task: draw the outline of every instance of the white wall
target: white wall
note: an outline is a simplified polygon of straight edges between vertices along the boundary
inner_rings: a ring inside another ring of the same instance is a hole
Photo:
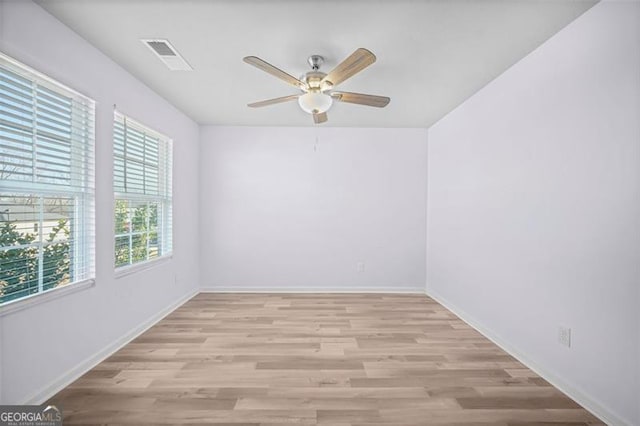
[[[640,424],[639,349],[640,175],[640,2],[601,2],[429,129],[427,292],[435,296],[505,346],[522,357],[571,394],[615,424]],[[573,344],[570,350],[557,343],[558,325],[572,327]]]
[[[425,291],[426,129],[287,128],[205,127],[201,131],[201,271],[203,288],[218,290],[249,290],[332,291],[366,290],[377,291]],[[364,262],[364,272],[357,272],[357,262]]]
[[[199,279],[197,247],[198,199],[198,126],[184,115],[38,6],[28,1],[5,1],[0,4],[0,50],[5,53],[96,100],[96,233],[97,277],[95,286],[0,317],[1,402],[9,403],[39,402],[74,374],[89,366],[125,338],[169,307],[196,291]],[[115,279],[113,265],[112,124],[114,103],[123,112],[174,139],[174,254],[172,260],[157,265],[152,269]]]

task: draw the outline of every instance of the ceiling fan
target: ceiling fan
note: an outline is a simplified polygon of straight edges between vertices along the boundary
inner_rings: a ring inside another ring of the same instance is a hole
[[[243,58],[244,62],[254,66],[298,88],[302,92],[300,93],[247,104],[251,107],[256,108],[294,100],[298,100],[300,107],[306,112],[313,115],[314,123],[319,124],[327,121],[327,110],[331,107],[334,100],[343,102],[383,108],[391,101],[389,97],[333,90],[337,85],[374,63],[376,59],[375,55],[367,49],[359,48],[327,74],[319,70],[324,61],[323,57],[319,55],[313,55],[308,58],[308,62],[312,69],[298,79],[261,59],[255,56],[248,56]]]

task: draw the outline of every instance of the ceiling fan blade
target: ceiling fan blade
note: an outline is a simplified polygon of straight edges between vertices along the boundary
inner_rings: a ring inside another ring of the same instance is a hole
[[[328,119],[326,112],[323,113],[313,114],[314,123],[316,124],[320,124],[326,122]]]
[[[266,100],[250,103],[247,105],[250,107],[256,108],[285,102],[297,99],[300,95],[288,95],[290,96],[285,96]]]
[[[356,93],[350,92],[332,92],[331,97],[338,101],[349,103],[357,104],[381,108],[386,106],[390,101],[389,97]]]
[[[278,68],[255,56],[248,56],[244,58],[243,57],[243,61],[260,69],[290,84],[299,88],[300,88],[306,85],[303,82]]]
[[[330,82],[334,87],[345,80],[359,72],[376,61],[376,58],[374,54],[368,50],[363,48],[359,48],[324,77],[322,81],[323,83]]]

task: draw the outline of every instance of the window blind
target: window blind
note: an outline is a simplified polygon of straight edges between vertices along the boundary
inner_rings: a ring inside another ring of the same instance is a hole
[[[115,215],[115,266],[120,267],[154,259],[171,253],[172,249],[172,141],[167,137],[139,123],[116,111],[114,115],[114,179]]]
[[[21,64],[5,55],[0,54],[0,304],[94,277],[94,101]]]

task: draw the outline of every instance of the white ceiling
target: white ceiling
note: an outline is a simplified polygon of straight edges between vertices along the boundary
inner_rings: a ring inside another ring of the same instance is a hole
[[[595,0],[456,0],[411,1],[339,0],[219,0],[215,1],[141,0],[41,0],[43,7],[200,124],[304,126],[313,124],[311,118],[293,102],[256,109],[247,108],[246,103],[295,93],[297,89],[241,61],[244,56],[256,55],[297,77],[310,69],[305,61],[310,54],[324,55],[326,62],[322,70],[327,72],[358,47],[365,47],[377,55],[377,62],[338,87],[342,90],[391,96],[391,103],[384,109],[336,103],[329,112],[329,122],[322,126],[401,127],[428,127],[593,5]],[[171,72],[140,42],[141,38],[167,38],[195,69],[189,72]]]

